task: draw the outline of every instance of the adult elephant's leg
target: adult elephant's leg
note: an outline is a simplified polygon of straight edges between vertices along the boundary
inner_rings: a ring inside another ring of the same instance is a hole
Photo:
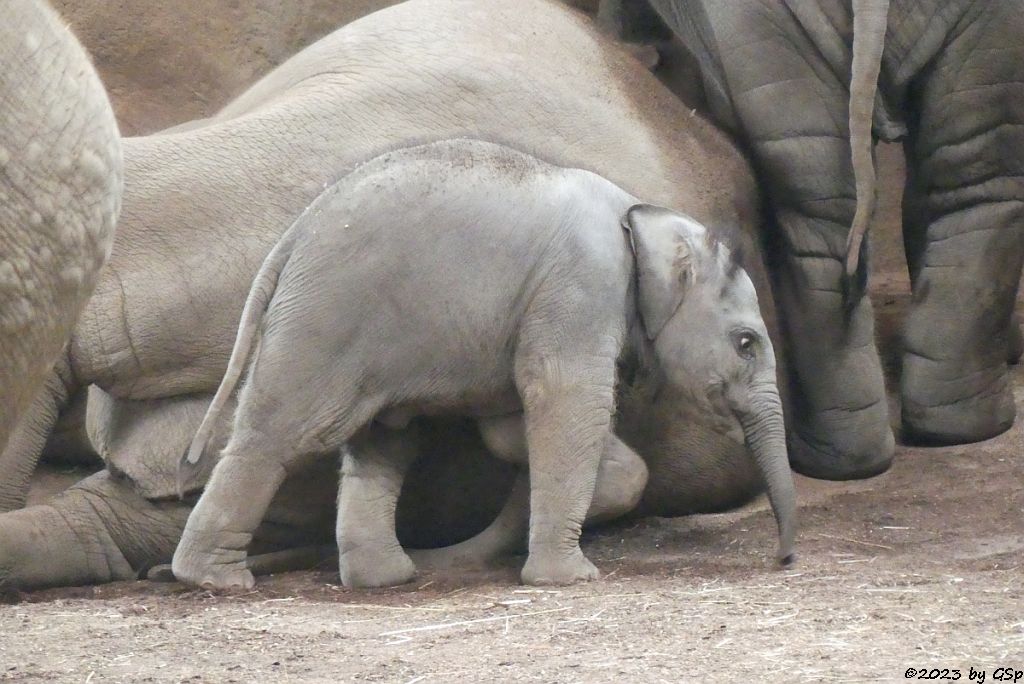
[[[170,563],[193,505],[176,499],[155,501],[144,498],[132,481],[101,470],[56,496],[51,502],[0,515],[0,584],[28,590],[56,586],[95,584],[132,579],[159,565]],[[329,542],[333,525],[332,507],[337,469],[316,467],[305,470],[286,480],[253,540],[255,573],[310,567],[323,545]],[[165,576],[171,579],[169,564]],[[300,554],[290,551],[299,546]]]
[[[121,149],[115,121],[105,93],[85,53],[51,9],[37,0],[13,0],[4,3],[0,25],[0,393],[0,451],[5,447],[20,416],[32,402],[66,340],[108,254],[120,201],[121,177]]]
[[[127,480],[114,477],[104,471],[87,478],[54,498],[51,502],[0,515],[0,583],[24,589],[35,589],[54,586],[94,584],[134,578],[151,565],[169,561],[192,506],[177,501],[153,502],[144,499]]]
[[[493,521],[479,533],[459,543],[443,547],[410,551],[409,555],[418,570],[440,571],[484,566],[506,555],[526,551],[529,523],[529,480],[526,472],[521,472],[517,477],[503,507]]]
[[[874,315],[870,300],[865,296],[846,311],[840,286],[846,231],[845,217],[852,216],[840,200],[827,209],[828,200],[797,201],[785,206],[793,197],[784,190],[777,206],[778,232],[772,239],[780,240],[774,248],[773,280],[791,367],[789,419],[790,427],[790,461],[795,470],[805,475],[829,479],[852,479],[872,476],[889,468],[895,445],[889,421],[882,368],[874,340]],[[825,178],[810,184],[827,193],[846,191]],[[822,214],[816,214],[812,204],[821,204]],[[823,148],[833,147],[833,142],[820,141]],[[841,152],[833,149],[828,156]],[[772,173],[782,173],[777,166]]]
[[[845,50],[842,42],[825,52],[780,3],[739,2],[707,3],[703,5],[716,40],[734,111],[752,151],[775,220],[767,244],[776,298],[791,367],[789,419],[791,462],[795,470],[811,476],[833,479],[866,477],[887,469],[894,450],[880,360],[874,342],[874,321],[870,300],[863,296],[846,312],[841,284],[848,233],[855,213],[855,192],[849,140],[849,93],[844,72],[825,61],[824,55]]]
[[[995,436],[1011,426],[1016,414],[1006,365],[1016,342],[1012,314],[1024,259],[1024,93],[1020,87],[1024,50],[1020,42],[1024,20],[1016,3],[994,2],[973,7],[960,29],[920,77],[913,90],[918,109],[907,150],[913,175],[911,191],[917,215],[908,221],[906,243],[914,246],[910,258],[914,297],[905,330],[901,386],[903,432],[910,440],[942,444],[971,442]]]

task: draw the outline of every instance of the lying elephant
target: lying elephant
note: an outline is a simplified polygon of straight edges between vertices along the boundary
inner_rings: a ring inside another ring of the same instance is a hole
[[[610,431],[618,367],[636,368],[634,383],[670,386],[678,395],[720,406],[738,418],[778,516],[782,558],[791,556],[794,504],[772,348],[751,280],[715,237],[694,220],[646,204],[594,173],[551,166],[532,156],[490,143],[460,138],[389,152],[364,164],[324,192],[281,238],[254,279],[226,375],[183,466],[199,466],[209,436],[253,353],[235,413],[233,433],[185,529],[172,566],[177,579],[208,588],[252,588],[254,578],[244,563],[247,546],[281,483],[314,454],[333,454],[352,441],[342,468],[337,531],[342,583],[351,586],[387,586],[410,581],[416,569],[395,537],[394,516],[401,485],[416,450],[403,449],[410,419],[420,415],[465,414],[476,418],[485,434],[497,429],[527,435],[530,479],[529,554],[521,576],[527,584],[565,584],[598,577],[579,547],[579,535],[592,498],[603,453],[633,453]]]
[[[109,93],[122,133],[133,136],[152,133],[180,123],[208,116],[220,109],[258,78],[310,43],[356,19],[396,3],[401,0],[290,0],[286,4],[275,0],[250,0],[240,3],[170,2],[157,0],[52,0],[55,9],[71,28],[93,60]],[[562,0],[591,14],[596,11],[597,0]]]
[[[586,19],[554,3],[537,0],[513,8],[500,1],[416,0],[369,16],[318,42],[263,79],[212,119],[167,133],[123,140],[127,191],[110,262],[73,335],[48,392],[40,396],[9,448],[0,457],[0,511],[22,506],[29,472],[59,410],[73,391],[94,383],[121,400],[143,400],[213,392],[224,373],[243,301],[259,264],[283,231],[330,182],[376,152],[410,140],[475,134],[502,140],[519,149],[541,149],[557,164],[595,170],[627,190],[663,205],[683,207],[703,224],[737,226],[749,254],[758,254],[751,227],[757,218],[757,200],[746,164],[724,136],[696,117],[682,127],[665,112],[689,113],[643,69],[592,29]],[[519,42],[533,20],[550,22],[561,34]],[[379,51],[379,32],[393,29],[418,38]],[[772,305],[760,267],[750,272],[761,294],[762,308]],[[723,436],[717,449],[734,450],[734,440]],[[429,50],[433,58],[428,63],[418,57]]]
[[[925,443],[967,443],[993,437],[1012,426],[1015,410],[1006,362],[1021,353],[1020,328],[1011,318],[1024,260],[1024,128],[1024,97],[1018,84],[1024,79],[1024,15],[1017,0],[832,0],[816,1],[602,0],[601,15],[635,38],[652,28],[651,9],[698,59],[710,112],[749,146],[778,228],[771,232],[773,276],[794,371],[791,459],[796,469],[811,476],[843,479],[868,475],[886,468],[894,452],[882,371],[874,341],[872,309],[867,299],[846,302],[855,308],[845,312],[840,285],[851,224],[865,227],[874,197],[870,131],[885,140],[903,139],[908,162],[903,233],[915,296],[905,325],[900,387],[903,437]]]
[[[173,480],[167,480],[224,373],[244,300],[258,267],[285,228],[330,184],[367,158],[412,141],[464,136],[487,137],[528,152],[540,149],[553,164],[595,171],[634,195],[664,206],[681,208],[706,226],[735,228],[729,246],[743,248],[770,332],[775,318],[755,238],[758,202],[748,167],[726,137],[686,109],[641,66],[595,30],[584,17],[554,2],[535,0],[413,0],[356,21],[310,47],[271,73],[211,119],[165,133],[123,140],[126,186],[122,213],[110,263],[73,336],[53,382],[0,459],[0,510],[21,507],[31,469],[65,399],[78,388],[95,384],[89,415],[108,423],[91,431],[109,436],[111,472],[91,477],[46,508],[0,516],[0,563],[9,577],[29,585],[96,582],[129,576],[146,564],[169,560],[189,508],[166,500],[177,496]],[[745,501],[763,486],[751,463],[737,418],[712,407],[674,402],[668,394],[639,412],[620,411],[618,432],[628,444],[644,443],[650,477],[639,510],[669,515],[716,510]],[[285,499],[267,535],[300,518]],[[29,543],[26,531],[38,532],[47,543]],[[452,438],[479,444],[459,428]],[[384,41],[383,35],[403,35],[404,41]]]
[[[110,248],[121,196],[121,142],[108,100],[83,49],[46,5],[34,0],[12,0],[4,4],[0,33],[0,392],[0,450],[8,443],[19,419],[39,391],[96,282]]]

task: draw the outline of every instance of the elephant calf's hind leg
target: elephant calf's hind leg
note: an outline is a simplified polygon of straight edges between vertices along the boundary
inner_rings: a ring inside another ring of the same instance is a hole
[[[260,438],[238,439],[233,435],[214,470],[203,494],[189,518],[172,562],[173,574],[182,582],[209,589],[227,590],[250,589],[255,585],[253,574],[246,566],[247,549],[274,496],[285,479],[286,471],[279,452],[273,449],[273,443]]]
[[[339,570],[342,584],[352,587],[376,587],[397,585],[412,580],[416,568],[397,540],[395,528],[395,512],[405,473],[417,454],[416,441],[409,433],[414,427],[401,430],[393,430],[374,423],[353,440],[348,453],[344,453],[338,500],[337,539],[339,554]]]

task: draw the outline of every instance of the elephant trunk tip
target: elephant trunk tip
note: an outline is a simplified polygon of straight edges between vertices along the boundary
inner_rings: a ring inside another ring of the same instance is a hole
[[[797,532],[795,521],[796,515],[796,511],[792,510],[781,516],[775,515],[779,519],[778,552],[775,558],[778,558],[778,564],[782,567],[787,567],[794,564],[797,559],[797,554],[793,549],[796,542]]]

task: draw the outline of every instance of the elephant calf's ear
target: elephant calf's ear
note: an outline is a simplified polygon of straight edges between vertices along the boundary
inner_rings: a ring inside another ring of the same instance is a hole
[[[630,208],[623,219],[622,226],[629,234],[635,258],[638,285],[637,300],[640,316],[649,339],[655,338],[682,303],[688,286],[694,277],[696,251],[706,235],[705,229],[695,221],[662,207],[640,204]]]

